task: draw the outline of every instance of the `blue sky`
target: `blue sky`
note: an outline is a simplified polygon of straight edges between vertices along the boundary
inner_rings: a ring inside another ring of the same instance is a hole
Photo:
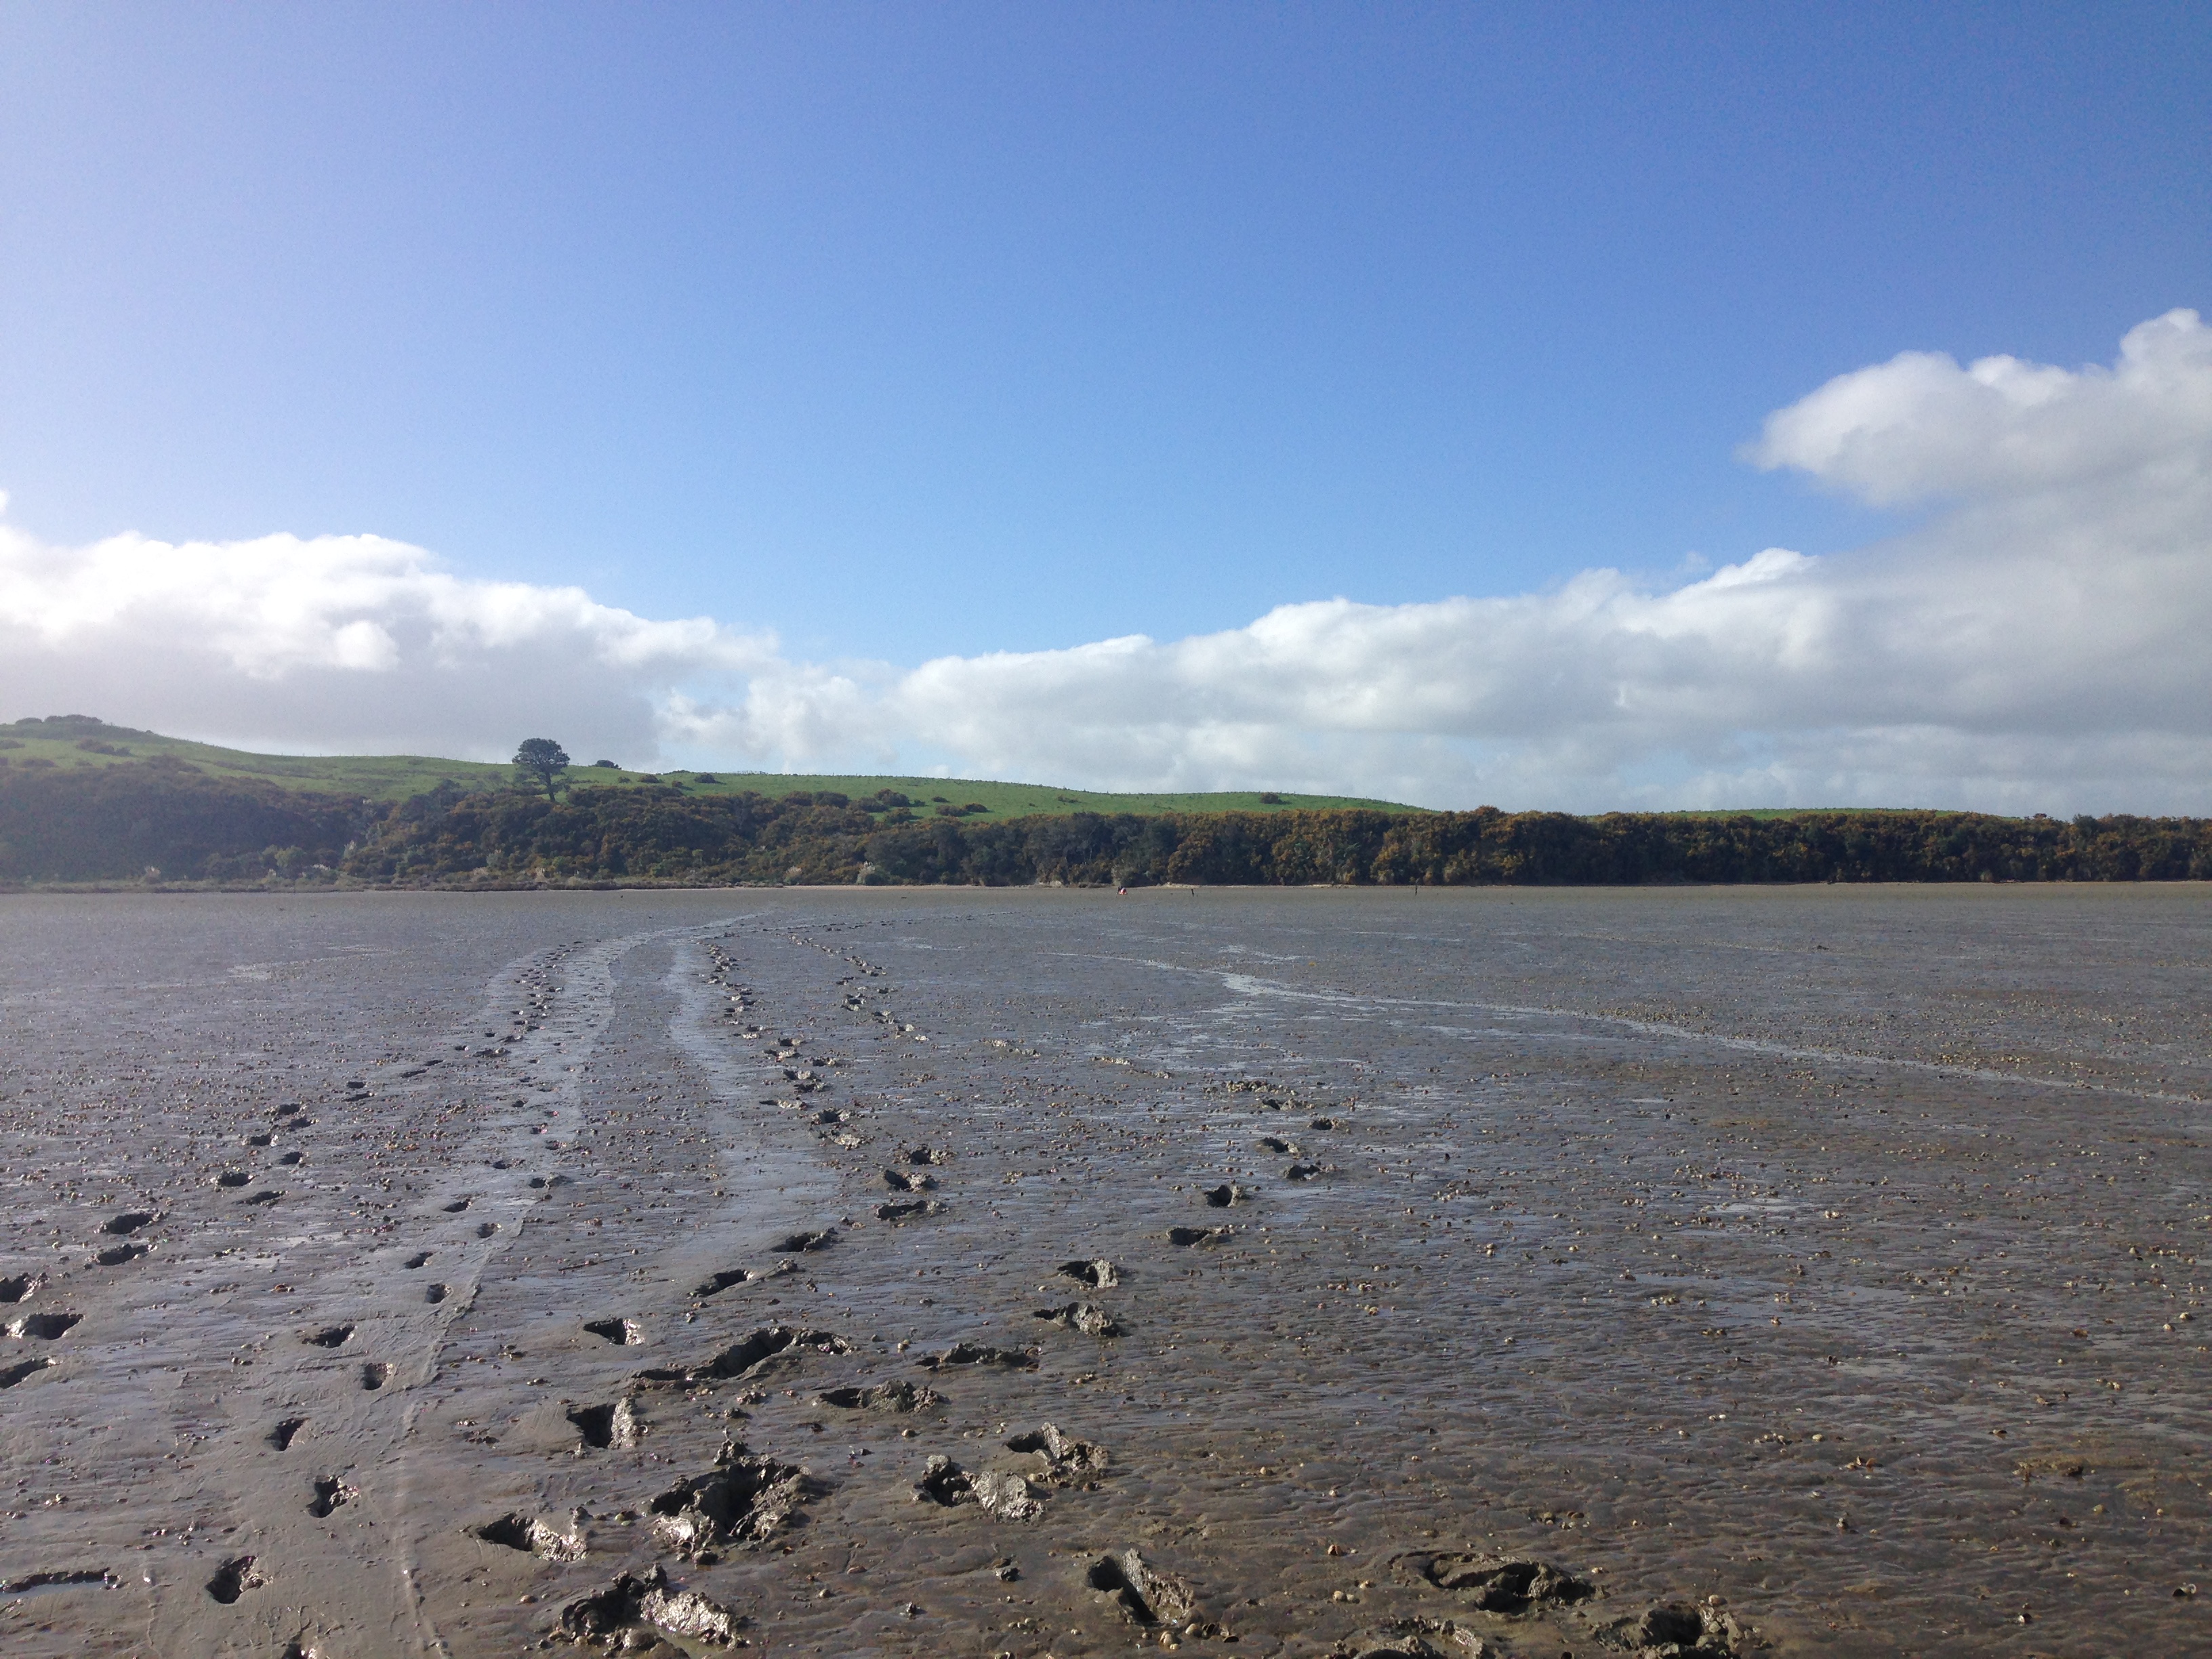
[[[1541,592],[1606,566],[1659,589],[1772,546],[1843,556],[1914,525],[1799,469],[1761,471],[1738,457],[1765,418],[1839,375],[1911,350],[2106,363],[2130,327],[2208,298],[2212,14],[2185,4],[2082,8],[1113,6],[0,6],[0,479],[11,522],[58,546],[134,530],[170,544],[370,534],[422,547],[471,579],[582,586],[604,605],[775,634],[792,660],[893,664],[1241,629],[1277,605],[1340,597],[1375,606]]]

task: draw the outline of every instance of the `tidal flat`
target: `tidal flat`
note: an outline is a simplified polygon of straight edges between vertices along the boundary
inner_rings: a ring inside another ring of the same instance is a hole
[[[2201,1253],[2212,1224],[2212,889],[2175,885],[1382,890],[817,890],[438,895],[10,896],[0,919],[0,1650],[13,1656],[495,1656],[574,1652],[1089,1656],[1174,1647],[1214,1656],[2109,1655],[2212,1651],[2212,1449]]]

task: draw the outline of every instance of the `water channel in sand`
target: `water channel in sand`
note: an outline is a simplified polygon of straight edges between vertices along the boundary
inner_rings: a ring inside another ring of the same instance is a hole
[[[0,1650],[11,1655],[508,1656],[526,1650],[1076,1656],[1178,1646],[1212,1654],[2172,1653],[2212,1650],[2202,1245],[2211,1225],[2212,892],[2177,887],[1406,891],[915,891],[9,897],[0,925]]]

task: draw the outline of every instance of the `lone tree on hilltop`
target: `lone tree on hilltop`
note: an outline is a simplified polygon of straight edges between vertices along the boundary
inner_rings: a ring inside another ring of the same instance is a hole
[[[534,787],[543,787],[550,800],[557,800],[557,789],[571,759],[558,742],[540,737],[523,740],[512,760],[520,778]]]

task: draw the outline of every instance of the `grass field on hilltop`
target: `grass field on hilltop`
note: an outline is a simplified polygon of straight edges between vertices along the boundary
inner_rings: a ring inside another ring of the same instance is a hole
[[[254,779],[289,789],[351,795],[393,802],[431,789],[447,780],[470,789],[497,789],[514,782],[512,766],[420,756],[302,757],[260,755],[101,723],[32,720],[1,726],[0,758],[15,766],[41,763],[66,769],[128,765],[155,756],[171,757],[213,775]],[[668,783],[697,796],[752,793],[779,798],[798,792],[836,792],[857,799],[887,788],[909,796],[925,817],[939,805],[984,806],[967,821],[1090,812],[1152,816],[1171,812],[1256,811],[1362,808],[1408,813],[1426,809],[1365,798],[1283,793],[1265,800],[1260,792],[1115,793],[1000,781],[925,777],[680,771],[656,774],[579,763],[571,767],[570,784],[621,787]]]

